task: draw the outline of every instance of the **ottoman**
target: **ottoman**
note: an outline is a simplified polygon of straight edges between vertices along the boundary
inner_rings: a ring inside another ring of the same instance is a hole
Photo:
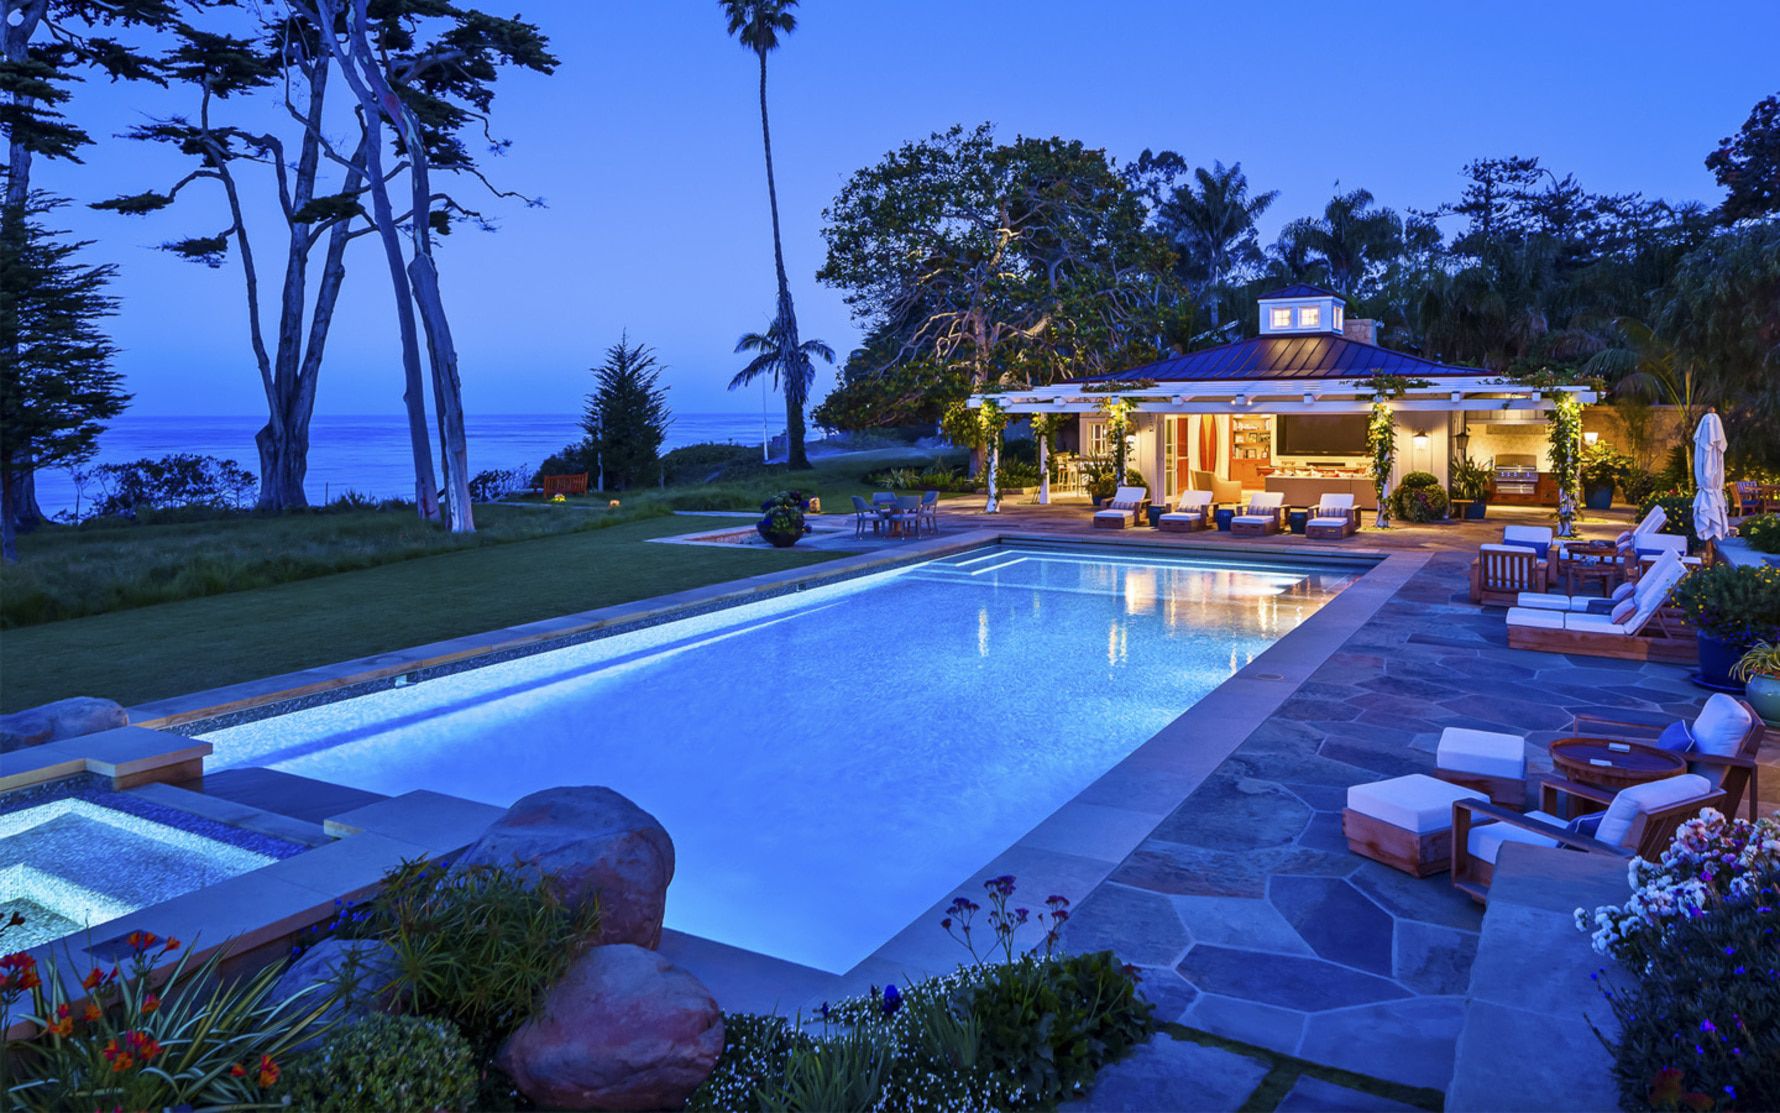
[[[1526,765],[1523,739],[1518,735],[1465,728],[1448,727],[1443,730],[1436,752],[1437,778],[1487,795],[1491,802],[1518,808],[1525,804],[1526,788]]]
[[[1452,804],[1459,799],[1482,799],[1482,793],[1421,774],[1415,774],[1349,787],[1342,825],[1351,851],[1421,878],[1450,869]]]

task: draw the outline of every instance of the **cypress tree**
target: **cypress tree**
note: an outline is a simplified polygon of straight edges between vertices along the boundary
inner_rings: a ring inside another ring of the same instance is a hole
[[[630,345],[626,335],[607,349],[605,363],[594,369],[595,389],[589,394],[582,424],[599,461],[600,489],[624,489],[654,480],[658,473],[660,449],[671,419],[666,400],[667,388],[659,384],[660,369],[653,351],[643,344]]]

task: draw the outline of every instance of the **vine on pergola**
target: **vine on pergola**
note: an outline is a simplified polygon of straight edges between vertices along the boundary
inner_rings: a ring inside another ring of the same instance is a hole
[[[1370,466],[1377,500],[1375,528],[1389,528],[1388,496],[1395,455],[1396,421],[1391,401],[1402,396],[1408,390],[1431,385],[1430,381],[1397,375],[1378,375],[1355,384],[1364,389],[1369,389],[1373,396],[1367,431],[1367,441],[1371,462]]]

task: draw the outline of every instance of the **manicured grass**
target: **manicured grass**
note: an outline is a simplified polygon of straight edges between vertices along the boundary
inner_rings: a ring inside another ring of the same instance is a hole
[[[656,517],[594,529],[439,554],[272,586],[15,629],[0,634],[0,709],[9,711],[76,694],[105,696],[126,705],[771,571],[804,566],[835,557],[833,552],[647,544],[647,539],[698,530],[697,519]]]
[[[871,468],[930,462],[933,454],[896,450],[830,458],[808,472],[790,474],[783,467],[765,468],[745,481],[620,493],[621,509],[608,509],[608,494],[572,500],[570,505],[477,506],[477,532],[453,536],[403,510],[368,510],[269,516],[245,514],[183,522],[47,528],[21,538],[21,562],[0,569],[0,627],[18,627],[269,586],[449,552],[519,542],[663,515],[679,509],[752,509],[774,490],[791,485],[844,505],[847,493],[861,493],[860,475]]]

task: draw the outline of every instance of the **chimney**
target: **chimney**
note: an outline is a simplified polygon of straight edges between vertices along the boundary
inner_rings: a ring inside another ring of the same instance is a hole
[[[1345,319],[1343,323],[1343,334],[1345,338],[1367,344],[1376,345],[1379,321],[1372,319],[1359,319],[1350,317]]]

